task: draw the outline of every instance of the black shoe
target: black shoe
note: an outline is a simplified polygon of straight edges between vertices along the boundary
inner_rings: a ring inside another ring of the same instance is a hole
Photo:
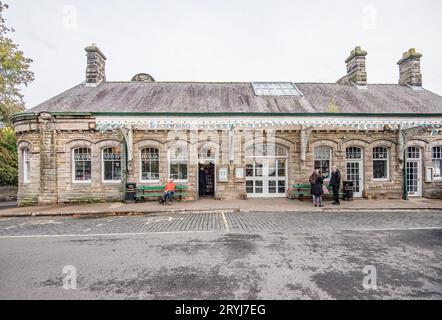
[[[316,207],[319,206],[315,204],[314,206]]]
[[[319,205],[319,207],[324,207],[324,205]]]
[[[331,203],[334,205],[338,205],[338,203],[336,202]]]

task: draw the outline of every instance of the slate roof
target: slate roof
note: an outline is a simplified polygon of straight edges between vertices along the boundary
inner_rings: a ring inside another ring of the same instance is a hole
[[[255,96],[251,83],[177,82],[105,82],[95,87],[89,87],[82,83],[36,106],[28,111],[37,113],[42,111],[55,112],[169,112],[192,113],[220,112],[235,113],[321,113],[329,111],[331,101],[339,113],[442,113],[442,97],[424,89],[418,90],[405,86],[394,84],[369,84],[365,90],[354,86],[334,83],[295,83],[302,93],[302,96]]]

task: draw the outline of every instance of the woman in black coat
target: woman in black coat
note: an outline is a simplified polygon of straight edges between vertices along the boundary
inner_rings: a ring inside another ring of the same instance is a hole
[[[311,176],[310,176],[309,180],[311,184],[311,193],[313,198],[313,202],[315,206],[323,207],[322,202],[322,196],[324,192],[323,189],[323,185],[324,179],[322,178],[318,169],[315,169],[315,170]]]

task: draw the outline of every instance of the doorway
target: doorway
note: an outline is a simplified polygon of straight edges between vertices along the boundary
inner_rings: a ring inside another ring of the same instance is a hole
[[[198,193],[200,198],[209,197],[213,197],[215,193],[215,164],[211,162],[207,163],[199,163],[198,170]],[[205,184],[203,181],[204,178]]]
[[[354,197],[362,197],[363,185],[363,152],[362,148],[356,147],[350,147],[346,149],[346,180],[353,182],[354,190]]]
[[[281,146],[268,143],[270,144],[260,144],[249,146],[246,150],[246,190],[248,197],[286,197],[287,177],[287,164],[288,153],[287,149]]]
[[[406,174],[407,190],[408,196],[412,196],[419,197],[422,195],[421,166],[422,159],[421,156],[421,152],[420,148],[416,147],[408,147],[407,151]]]

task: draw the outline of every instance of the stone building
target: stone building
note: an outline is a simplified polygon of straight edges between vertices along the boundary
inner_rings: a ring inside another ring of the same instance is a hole
[[[189,199],[198,199],[198,170],[205,170],[208,180],[208,192],[216,198],[289,197],[292,184],[307,182],[314,168],[319,168],[324,176],[328,176],[332,164],[341,169],[344,180],[354,181],[356,197],[373,198],[398,198],[410,196],[436,198],[442,198],[442,135],[442,97],[422,88],[421,55],[412,49],[404,53],[399,63],[399,84],[371,84],[367,82],[366,52],[357,46],[346,60],[347,74],[335,83],[254,82],[250,83],[228,82],[161,82],[146,73],[137,74],[129,81],[107,81],[105,70],[106,57],[95,44],[86,48],[87,56],[86,78],[84,82],[13,118],[18,139],[19,161],[19,183],[18,200],[21,205],[85,201],[116,201],[124,199],[125,183],[131,182],[141,185],[160,185],[172,176],[177,183],[189,185]]]

